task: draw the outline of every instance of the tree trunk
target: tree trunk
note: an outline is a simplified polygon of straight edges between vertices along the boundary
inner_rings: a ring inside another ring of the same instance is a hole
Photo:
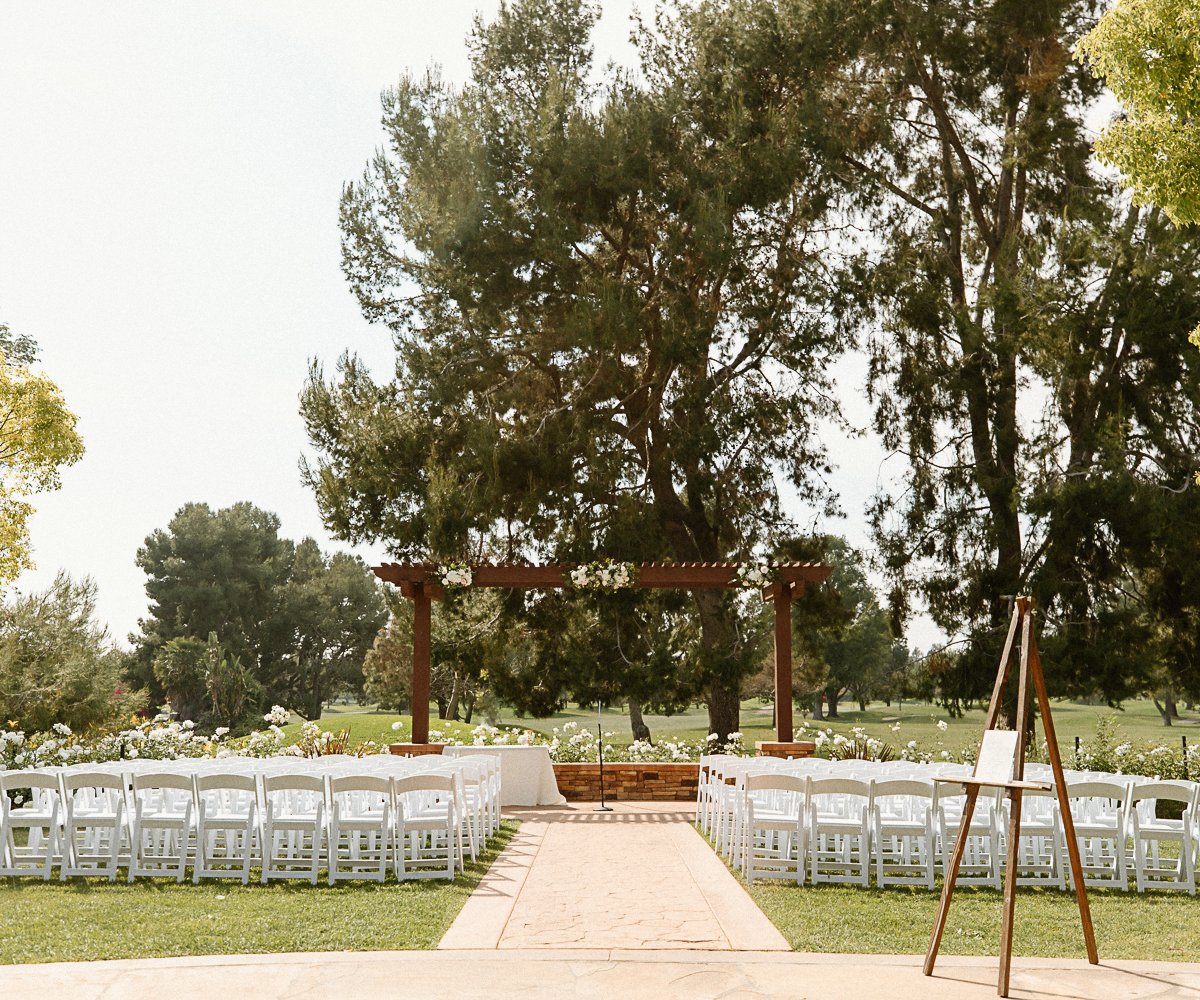
[[[714,683],[709,686],[707,706],[709,723],[709,732],[717,735],[720,743],[726,743],[731,733],[740,731],[740,696],[738,691],[722,684]]]
[[[819,690],[814,697],[813,718],[814,721],[825,721],[824,708],[824,692]]]
[[[828,687],[825,692],[829,707],[828,712],[828,719],[839,719],[838,704],[840,693],[836,686]]]
[[[459,721],[459,714],[460,692],[461,687],[459,675],[456,671],[453,677],[452,688],[447,709],[447,718],[454,721]]]
[[[1180,718],[1175,695],[1172,689],[1168,688],[1163,693],[1164,707],[1173,720]]]
[[[631,698],[628,702],[628,710],[632,733],[634,739],[652,743],[650,728],[645,724],[642,714],[640,703]]]
[[[464,700],[464,716],[463,721],[468,724],[471,723],[476,700],[476,694],[472,690]]]
[[[1169,727],[1173,726],[1172,717],[1169,704],[1160,703],[1159,699],[1154,697],[1153,702],[1156,709],[1159,713],[1165,727]]]

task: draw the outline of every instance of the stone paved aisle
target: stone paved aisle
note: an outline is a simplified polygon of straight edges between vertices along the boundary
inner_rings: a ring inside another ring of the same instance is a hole
[[[440,944],[440,949],[688,949],[758,951],[787,951],[787,943],[692,826],[690,805],[618,802],[611,813],[597,813],[589,803],[548,809],[513,809],[522,822],[519,833],[472,896]]]

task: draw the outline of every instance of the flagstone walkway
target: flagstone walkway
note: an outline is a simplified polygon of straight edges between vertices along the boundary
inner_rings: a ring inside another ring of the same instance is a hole
[[[522,822],[518,834],[492,867],[439,945],[440,949],[649,949],[653,950],[788,951],[786,941],[692,826],[693,808],[688,804],[617,802],[610,813],[596,812],[590,803],[543,809],[511,809]]]

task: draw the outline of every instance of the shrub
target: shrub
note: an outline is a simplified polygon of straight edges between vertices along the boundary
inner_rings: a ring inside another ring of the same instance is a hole
[[[57,722],[76,730],[111,726],[145,707],[146,698],[143,692],[126,690],[121,680],[123,655],[111,645],[106,630],[94,621],[96,587],[89,577],[77,583],[61,572],[45,592],[17,597],[0,611],[0,720],[12,720],[24,731],[49,730]]]

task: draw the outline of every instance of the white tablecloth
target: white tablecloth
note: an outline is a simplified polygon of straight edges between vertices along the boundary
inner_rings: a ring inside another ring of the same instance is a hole
[[[566,800],[559,792],[548,749],[545,745],[521,745],[473,746],[446,746],[442,753],[447,756],[461,756],[473,754],[485,754],[499,756],[501,763],[501,804],[505,806],[514,805],[562,805]]]

